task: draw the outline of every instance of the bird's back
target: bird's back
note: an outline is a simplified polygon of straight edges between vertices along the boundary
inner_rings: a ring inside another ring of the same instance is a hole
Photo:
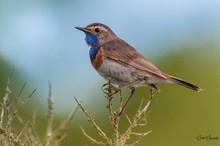
[[[166,78],[154,64],[149,61],[145,58],[131,46],[120,38],[116,38],[102,45],[103,50],[103,54],[105,58],[112,60],[118,63],[122,64],[127,67],[131,68],[135,68],[136,72],[135,70],[134,74],[145,75],[151,74],[162,78]]]

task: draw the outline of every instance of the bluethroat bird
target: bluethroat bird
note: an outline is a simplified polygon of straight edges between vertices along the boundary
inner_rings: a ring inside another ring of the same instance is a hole
[[[84,27],[75,27],[75,28],[84,32],[86,36],[85,39],[86,43],[91,47],[89,51],[90,58],[92,66],[96,69],[99,74],[106,79],[110,79],[111,83],[118,85],[120,90],[126,88],[130,88],[130,95],[127,102],[131,98],[135,91],[135,87],[144,86],[149,85],[153,89],[158,89],[155,84],[159,83],[170,84],[175,84],[183,86],[198,92],[203,90],[197,86],[193,84],[176,77],[166,74],[162,72],[152,63],[144,57],[131,46],[127,43],[121,39],[117,37],[115,33],[107,26],[103,24],[99,23],[93,23]]]

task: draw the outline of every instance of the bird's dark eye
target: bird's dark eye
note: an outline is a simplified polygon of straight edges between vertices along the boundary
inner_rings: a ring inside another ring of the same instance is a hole
[[[100,32],[100,29],[99,28],[95,28],[95,32],[98,32],[96,33]]]

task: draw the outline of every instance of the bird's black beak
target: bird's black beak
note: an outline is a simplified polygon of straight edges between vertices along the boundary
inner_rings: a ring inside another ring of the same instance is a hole
[[[77,29],[86,33],[93,33],[90,29],[83,27],[74,27]]]

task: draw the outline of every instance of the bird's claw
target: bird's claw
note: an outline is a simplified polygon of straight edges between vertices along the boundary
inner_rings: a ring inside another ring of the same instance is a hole
[[[120,89],[116,87],[111,84],[107,83],[103,84],[101,88],[104,93],[109,97],[110,97],[117,93],[121,91]]]

